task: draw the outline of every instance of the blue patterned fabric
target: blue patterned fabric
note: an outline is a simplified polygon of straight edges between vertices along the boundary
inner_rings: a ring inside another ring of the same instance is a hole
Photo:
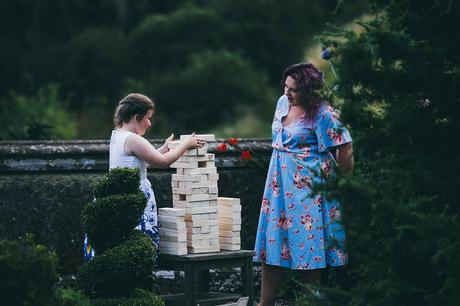
[[[336,201],[329,201],[319,194],[313,196],[311,188],[313,184],[322,181],[321,172],[332,174],[332,168],[335,161],[328,149],[340,145],[351,142],[350,134],[340,121],[338,115],[330,105],[324,103],[321,107],[315,121],[310,122],[302,118],[286,126],[282,125],[282,119],[289,113],[289,106],[287,96],[282,96],[278,101],[272,126],[272,143],[273,151],[269,168],[261,207],[258,227],[256,237],[254,261],[294,269],[303,270],[323,268],[327,265],[338,266],[346,264],[347,256],[345,249],[345,234],[344,229],[340,222],[340,204]]]

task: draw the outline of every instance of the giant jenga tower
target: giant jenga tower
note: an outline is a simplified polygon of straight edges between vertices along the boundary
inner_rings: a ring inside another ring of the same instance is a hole
[[[199,149],[191,149],[185,152],[171,167],[177,169],[177,173],[172,175],[173,208],[179,208],[184,209],[187,235],[187,245],[188,253],[194,253],[215,252],[220,250],[217,208],[218,187],[217,186],[218,177],[214,154],[207,153],[207,144]],[[177,147],[180,142],[191,136],[187,135],[182,135],[179,141],[174,141],[169,144],[170,149]],[[208,141],[215,141],[214,135],[196,135],[196,137]]]

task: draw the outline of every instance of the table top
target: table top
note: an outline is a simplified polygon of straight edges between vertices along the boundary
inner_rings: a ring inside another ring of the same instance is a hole
[[[182,262],[203,261],[210,260],[223,259],[244,258],[251,257],[255,255],[255,251],[251,250],[240,250],[238,251],[224,251],[204,253],[191,254],[183,255],[159,254],[159,259],[160,261],[164,260],[169,261]]]

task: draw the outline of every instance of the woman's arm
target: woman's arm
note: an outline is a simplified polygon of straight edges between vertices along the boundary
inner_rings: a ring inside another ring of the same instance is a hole
[[[341,171],[341,174],[344,175],[350,174],[353,170],[354,164],[353,152],[352,143],[350,142],[348,143],[337,147],[337,162]]]
[[[157,150],[144,138],[138,135],[134,134],[127,137],[124,149],[127,154],[134,154],[142,160],[154,166],[159,167],[167,167],[169,166],[185,153],[185,151],[191,148],[195,148],[202,147],[205,141],[200,140],[195,137],[190,137],[180,143],[178,147],[163,154]]]

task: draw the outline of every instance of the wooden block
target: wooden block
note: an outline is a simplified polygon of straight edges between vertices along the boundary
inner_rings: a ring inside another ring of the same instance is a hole
[[[184,194],[188,195],[201,194],[208,194],[209,192],[209,187],[201,187],[197,188],[172,188],[172,193],[175,194]]]
[[[207,175],[207,181],[218,181],[219,177],[219,174],[217,173],[211,173]]]
[[[220,217],[218,218],[219,224],[226,224],[241,225],[242,223],[241,219],[228,218],[224,218]]]
[[[201,176],[199,175],[183,175],[173,174],[171,177],[172,181],[187,182],[200,182],[201,180]]]
[[[177,255],[186,255],[188,251],[187,249],[186,242],[185,245],[183,247],[179,248],[173,248],[161,247],[160,245],[160,253],[166,254]]]
[[[165,236],[161,234],[161,230],[160,232],[160,241],[180,242],[185,242],[187,241],[187,237],[185,233],[186,232],[179,232],[181,233],[175,236]]]
[[[208,187],[208,192],[211,193],[216,194],[216,198],[217,197],[218,191],[217,183],[216,186],[214,186]]]
[[[183,162],[193,162],[210,161],[214,161],[215,159],[215,154],[210,153],[206,153],[206,154],[198,156],[181,156],[178,160],[178,161]]]
[[[197,150],[197,154],[198,156],[207,154],[208,146],[206,143],[203,147],[196,149]]]
[[[159,233],[161,237],[165,236],[174,237],[178,236],[178,235],[183,233],[183,231],[182,230],[166,228],[159,228]]]
[[[236,251],[241,249],[241,246],[240,245],[226,244],[222,244],[221,242],[220,247],[221,250]]]
[[[159,219],[158,223],[158,227],[161,228],[163,228],[179,230],[185,230],[186,228],[186,224],[185,222],[181,222],[173,223],[161,221]]]
[[[184,209],[174,208],[164,207],[158,209],[158,215],[165,216],[177,216],[175,217],[185,216],[185,211]]]
[[[186,221],[190,221],[194,222],[195,221],[206,220],[210,220],[210,215],[209,213],[206,213],[202,214],[187,214],[185,215],[185,219]]]
[[[197,156],[197,149],[189,149],[182,155],[187,156]]]
[[[199,139],[204,140],[207,142],[215,142],[216,140],[215,135],[213,134],[195,134],[195,137]],[[180,141],[182,141],[191,137],[191,135],[181,135],[180,137]]]
[[[191,241],[201,240],[218,239],[219,237],[219,233],[217,232],[213,233],[187,233],[187,239]]]
[[[170,165],[170,168],[176,168],[187,169],[191,169],[198,168],[199,163],[197,162],[177,162],[177,161]]]
[[[188,253],[192,254],[199,253],[216,252],[220,251],[220,246],[209,246],[205,247],[188,247]]]
[[[219,224],[219,230],[224,231],[240,231],[241,229],[241,225],[233,224],[229,224],[221,223],[223,224]]]
[[[160,248],[177,248],[175,249],[183,248],[185,244],[184,242],[165,241],[160,239]]]
[[[219,239],[217,238],[215,239],[211,239],[209,240],[210,246],[219,246],[220,244]]]
[[[241,240],[240,236],[235,237],[231,237],[221,236],[219,238],[219,242],[225,244],[241,244]]]
[[[241,218],[241,212],[229,212],[229,213],[219,210],[218,213],[219,218],[226,218],[236,220],[240,220]]]
[[[219,213],[221,211],[226,213],[237,212],[241,212],[242,210],[242,206],[240,205],[231,205],[233,206],[227,205],[220,205],[218,209]]]
[[[241,205],[241,202],[239,198],[220,197],[219,197],[218,198],[218,205],[232,205],[230,206],[237,205]]]
[[[217,209],[217,207],[213,207],[209,206],[207,207],[198,207],[186,208],[185,210],[187,215],[188,214],[193,214],[216,213]]]
[[[179,223],[184,222],[184,216],[170,216],[158,215],[158,221],[169,223]]]
[[[171,187],[174,188],[179,188],[179,181],[175,181],[171,180]]]
[[[198,175],[209,174],[213,174],[217,173],[217,169],[214,165],[214,167],[196,168],[190,169],[185,169],[184,167],[183,171],[184,175]]]
[[[218,232],[219,230],[219,225],[213,225],[211,226],[210,226],[209,230],[212,232]]]
[[[240,237],[240,232],[238,231],[221,231],[223,230],[219,231],[219,236],[222,237]]]
[[[186,227],[196,227],[209,226],[212,220],[199,220],[195,221],[186,221]]]

